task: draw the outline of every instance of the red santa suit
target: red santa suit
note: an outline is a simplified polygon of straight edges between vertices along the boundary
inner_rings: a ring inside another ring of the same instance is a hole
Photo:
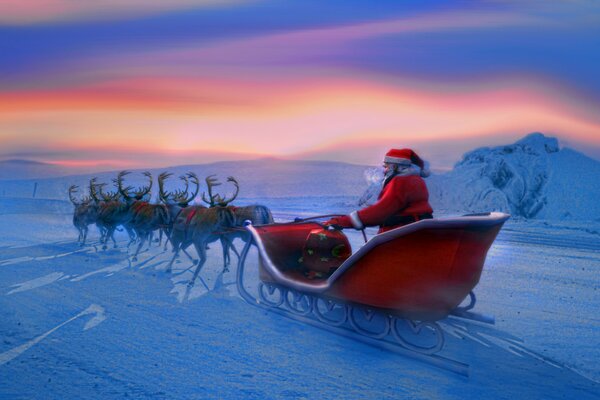
[[[332,219],[327,223],[349,228],[362,229],[366,226],[380,226],[379,233],[383,232],[423,219],[432,218],[433,210],[428,201],[429,195],[425,182],[422,177],[429,176],[428,172],[424,167],[424,162],[411,150],[407,149],[397,150],[393,149],[386,155],[385,162],[393,162],[399,164],[399,173],[388,178],[385,183],[376,203],[361,210],[353,212],[349,215]],[[414,164],[420,167],[420,171],[410,165]]]

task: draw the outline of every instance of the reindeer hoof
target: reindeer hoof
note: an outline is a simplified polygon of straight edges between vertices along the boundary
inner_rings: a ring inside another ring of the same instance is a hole
[[[137,257],[132,257],[132,262],[134,262],[138,261]]]
[[[191,282],[188,282],[187,286],[188,288],[192,288],[194,286],[194,282],[190,281]]]
[[[103,245],[102,248],[103,250],[107,250],[108,247],[105,245]]]

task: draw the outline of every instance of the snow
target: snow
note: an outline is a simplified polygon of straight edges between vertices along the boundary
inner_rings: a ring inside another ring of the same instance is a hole
[[[477,205],[475,191],[493,189],[494,196],[480,197],[484,207],[511,207],[536,216],[511,218],[490,250],[476,294],[478,299],[475,311],[496,316],[495,326],[448,317],[441,322],[447,338],[442,355],[471,365],[469,378],[264,311],[242,301],[235,288],[235,266],[223,274],[220,244],[210,244],[209,258],[200,275],[202,280],[188,291],[191,261],[182,255],[170,275],[163,272],[172,254],[155,244],[132,263],[125,232],[117,232],[118,248],[100,249],[96,228],[91,228],[89,245],[80,248],[71,220],[72,206],[65,198],[71,178],[39,181],[39,198],[0,198],[0,399],[113,399],[131,398],[166,399],[247,398],[251,399],[394,398],[455,399],[486,398],[600,399],[600,295],[600,223],[596,212],[598,162],[568,149],[559,149],[554,141],[536,135],[509,147],[514,152],[504,154],[504,147],[472,151],[450,173],[428,179],[431,191],[436,193],[439,214],[452,213],[451,206],[465,212]],[[239,204],[258,203],[271,206],[277,220],[352,210],[366,188],[364,167],[341,164],[291,164],[270,160],[239,170],[243,193]],[[360,232],[347,231],[355,250],[362,244]],[[258,257],[253,249],[246,269],[255,271]],[[220,176],[236,175],[234,167],[224,163]],[[27,188],[31,181],[13,181],[12,188]],[[544,174],[548,179],[537,188],[531,184]],[[323,166],[341,176],[323,177]],[[502,185],[501,170],[513,173]],[[335,190],[327,189],[328,182],[336,182]],[[215,166],[203,166],[201,176]],[[528,162],[537,170],[523,169]],[[496,164],[503,158],[506,166]]]
[[[557,138],[547,137],[539,133],[533,133],[513,144],[491,148],[484,147],[466,153],[453,170],[445,174],[433,176],[428,180],[432,205],[437,212],[454,213],[500,211],[508,212],[515,218],[560,220],[564,219],[597,220],[600,213],[600,204],[597,200],[600,195],[600,163],[568,148],[560,149]]]

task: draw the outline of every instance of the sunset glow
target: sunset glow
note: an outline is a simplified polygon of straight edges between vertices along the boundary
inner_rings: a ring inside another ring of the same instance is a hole
[[[435,168],[461,157],[459,153],[439,158],[439,143],[480,142],[482,138],[506,137],[507,143],[530,132],[540,131],[587,149],[593,156],[600,147],[600,120],[596,87],[600,82],[581,82],[581,75],[562,74],[498,50],[496,55],[480,51],[476,39],[464,40],[464,34],[496,35],[497,29],[521,31],[525,29],[570,32],[569,22],[527,9],[420,9],[417,13],[399,9],[384,18],[373,15],[360,19],[349,12],[345,20],[304,22],[305,28],[288,16],[273,27],[254,27],[250,35],[229,25],[236,7],[253,9],[251,5],[239,1],[233,6],[211,11],[231,33],[206,35],[194,34],[171,43],[168,35],[156,41],[129,40],[92,50],[97,44],[92,37],[118,25],[120,18],[137,18],[133,4],[111,23],[95,22],[90,29],[90,49],[84,48],[87,38],[80,38],[82,48],[58,49],[62,34],[68,35],[68,25],[40,26],[39,15],[13,12],[11,19],[24,26],[18,33],[8,26],[4,30],[12,36],[30,28],[31,32],[58,30],[45,58],[33,53],[19,55],[20,69],[3,59],[0,68],[9,73],[0,78],[0,158],[25,158],[73,167],[110,164],[126,167],[169,165],[266,156],[325,159],[371,164],[379,163],[381,147],[418,146]],[[84,17],[88,10],[74,9],[70,12],[56,8],[56,14],[71,21]],[[155,21],[168,27],[187,16],[183,11]],[[473,49],[463,67],[456,61],[471,45]],[[191,2],[172,3],[172,12],[192,7]],[[55,2],[68,9],[70,2]],[[422,40],[426,40],[430,48],[425,52]],[[438,34],[439,45],[429,37]],[[38,21],[27,29],[27,20]],[[166,10],[152,9],[157,16]],[[414,67],[426,62],[420,72]]]

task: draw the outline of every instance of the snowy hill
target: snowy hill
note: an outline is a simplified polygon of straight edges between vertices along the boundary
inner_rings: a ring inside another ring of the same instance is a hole
[[[600,163],[568,148],[560,149],[557,139],[547,137],[540,133],[533,133],[513,144],[491,148],[480,148],[465,154],[462,160],[456,164],[453,170],[443,175],[432,176],[428,181],[432,205],[437,210],[444,213],[483,212],[496,210],[510,213],[513,217],[549,219],[599,219],[600,211]]]
[[[240,184],[240,192],[236,204],[241,205],[261,199],[269,206],[279,205],[285,208],[293,199],[318,197],[320,202],[325,198],[332,200],[333,205],[342,211],[355,206],[356,200],[367,187],[363,176],[366,166],[355,165],[336,162],[283,160],[270,158],[247,161],[225,162],[154,169],[150,170],[154,178],[153,196],[157,196],[156,178],[161,171],[171,171],[174,175],[166,182],[167,190],[173,190],[182,186],[178,176],[189,171],[195,172],[201,180],[200,194],[207,189],[203,178],[214,173],[223,184],[215,189],[219,193],[227,195],[233,193],[234,189],[232,185],[225,182],[228,176],[234,176]],[[36,198],[68,200],[67,193],[69,185],[75,184],[82,188],[87,188],[91,176],[97,176],[99,182],[110,183],[108,190],[113,190],[111,180],[117,175],[117,171],[87,175],[81,175],[39,180],[0,181],[0,197],[22,197],[31,198],[36,183]],[[126,177],[126,183],[137,186],[148,183],[138,170]]]
[[[27,160],[15,159],[0,161],[0,180],[28,179],[41,178],[45,178],[68,175],[70,173],[69,169],[64,168],[51,164]]]

